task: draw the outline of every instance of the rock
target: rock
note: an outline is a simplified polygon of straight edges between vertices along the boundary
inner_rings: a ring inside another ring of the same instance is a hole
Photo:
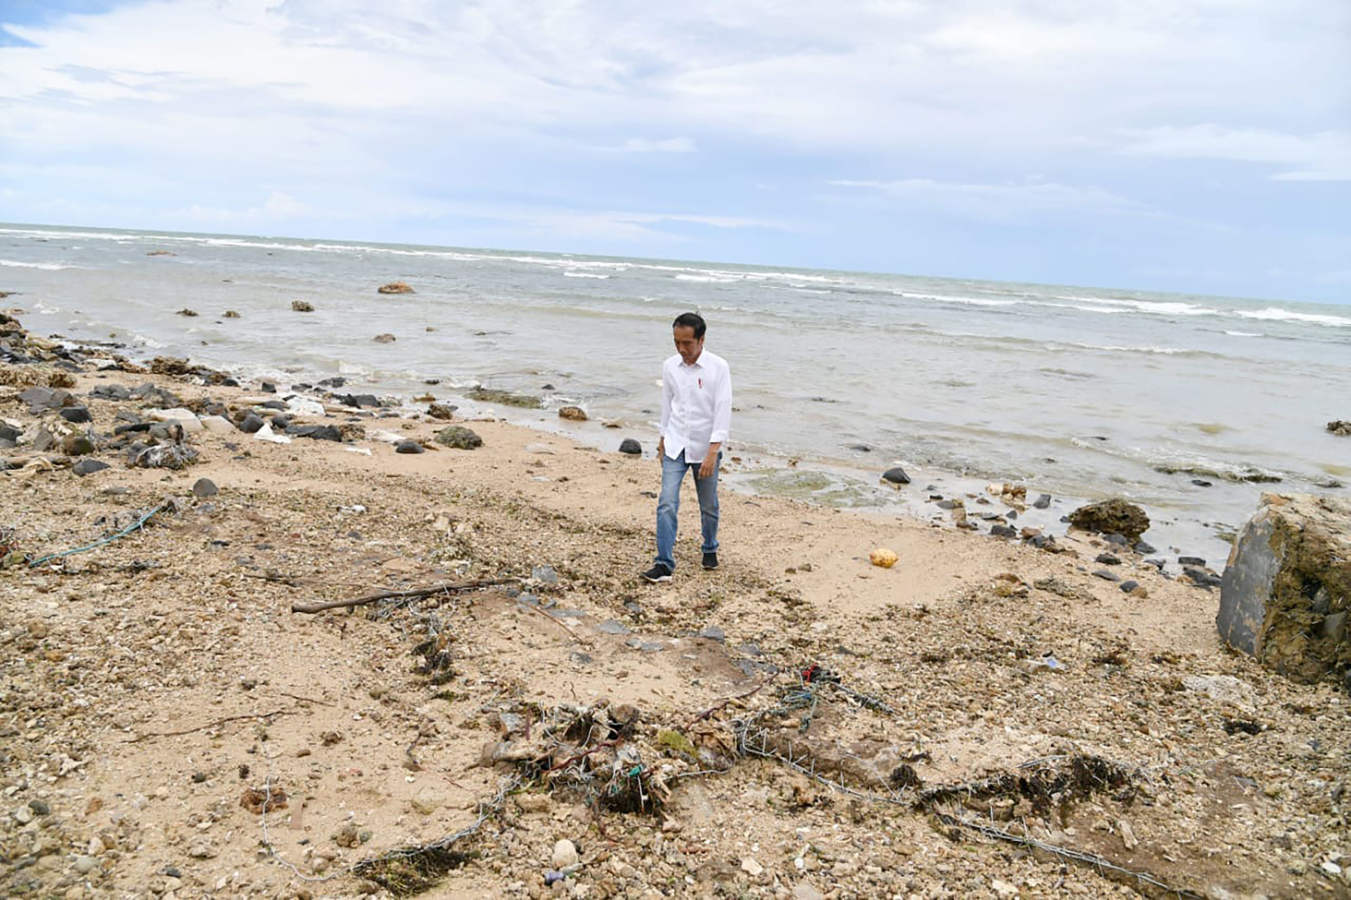
[[[223,318],[230,319],[237,319],[241,317],[237,311],[231,309],[227,309],[222,315]]]
[[[201,418],[200,421],[206,431],[218,434],[228,434],[236,432],[236,427],[226,417],[219,415],[209,415]]]
[[[376,335],[373,339],[374,342],[385,344],[392,343],[396,341],[395,335],[388,333],[383,333]]]
[[[93,441],[88,435],[74,434],[65,437],[62,441],[62,449],[65,454],[71,456],[81,456],[93,453],[96,449]]]
[[[575,865],[579,862],[579,854],[573,842],[565,838],[556,842],[551,855],[551,862],[554,868],[560,870]]]
[[[995,894],[999,897],[1006,898],[1017,897],[1019,893],[1019,888],[1015,885],[997,878],[992,878],[990,885]]]
[[[587,421],[588,417],[585,411],[579,407],[575,406],[564,406],[559,409],[558,414],[560,418],[572,421]]]
[[[178,315],[186,317],[196,317],[199,315],[196,311],[189,308],[183,308],[177,312]]]
[[[619,452],[631,455],[641,455],[643,451],[640,442],[631,438],[626,438],[619,444]]]
[[[124,386],[113,384],[111,385],[99,385],[94,387],[90,392],[90,397],[95,399],[118,400],[128,400],[131,396],[130,390]]]
[[[1351,421],[1345,420],[1335,420],[1327,423],[1326,430],[1334,435],[1345,436],[1351,436]]]
[[[377,288],[378,293],[387,295],[392,294],[409,294],[415,292],[413,288],[407,284],[401,281],[395,281],[383,285]]]
[[[381,405],[377,397],[371,394],[364,394],[356,395],[349,394],[345,395],[335,395],[334,399],[338,402],[344,405],[359,408],[377,408]]]
[[[193,485],[191,490],[194,496],[200,499],[217,495],[219,491],[215,483],[208,478],[202,477],[197,480]]]
[[[898,556],[894,551],[887,548],[876,548],[869,553],[869,560],[872,565],[884,568],[891,568],[898,560]]]
[[[545,584],[557,584],[559,580],[559,576],[553,567],[546,565],[537,565],[532,568],[531,578]]]
[[[33,821],[35,814],[27,804],[17,807],[12,813],[12,817],[21,825],[26,825]]]
[[[85,458],[76,462],[72,467],[72,472],[76,475],[82,477],[109,468],[108,464],[98,460],[89,458]]]
[[[1114,573],[1108,570],[1096,570],[1093,574],[1098,577],[1111,582],[1116,582],[1120,581],[1120,577]]]
[[[1188,566],[1199,566],[1204,567],[1207,561],[1203,558],[1192,556],[1179,556],[1177,560],[1179,565]]]
[[[73,406],[63,408],[58,411],[58,415],[63,419],[68,422],[79,424],[92,422],[92,418],[88,409],[83,406]]]
[[[395,447],[395,452],[402,454],[419,454],[425,452],[425,448],[415,440],[404,440],[397,443]]]
[[[740,866],[740,870],[754,878],[758,878],[764,871],[763,866],[750,856],[742,859]]]
[[[482,446],[483,441],[475,432],[468,428],[461,426],[449,426],[436,433],[435,440],[444,445],[460,449],[473,449]]]
[[[429,787],[424,787],[409,801],[413,810],[423,816],[429,815],[444,804],[444,797]]]
[[[1142,508],[1119,498],[1114,498],[1078,508],[1069,515],[1070,523],[1080,529],[1103,533],[1113,533],[1122,535],[1132,542],[1138,540],[1143,532],[1149,528],[1149,518]]]
[[[824,900],[824,896],[815,886],[808,882],[804,881],[798,883],[794,888],[792,894],[792,900]]]
[[[449,420],[453,418],[453,414],[458,406],[434,402],[429,405],[428,414],[433,418],[444,420]]]
[[[194,412],[181,406],[167,409],[149,410],[146,414],[148,418],[154,421],[180,425],[186,433],[195,433],[205,430],[200,420]]]
[[[264,424],[263,420],[257,415],[253,413],[248,413],[239,424],[239,431],[250,434],[256,433]]]
[[[1128,547],[1130,544],[1130,540],[1123,535],[1118,533],[1107,533],[1103,535],[1105,541],[1111,544],[1121,547]]]
[[[288,425],[285,430],[287,434],[319,440],[327,440],[341,443],[342,437],[340,430],[335,425]]]
[[[526,408],[541,408],[542,404],[540,398],[527,395],[515,394],[508,391],[484,388],[480,386],[472,388],[467,394],[469,398],[478,402],[489,402]]]
[[[990,533],[995,536],[1006,538],[1017,538],[1018,534],[1017,530],[1010,526],[1001,524],[996,524],[991,526]]]
[[[194,859],[209,859],[213,858],[217,855],[216,851],[207,838],[197,838],[187,847],[187,855]]]
[[[1109,553],[1102,553],[1096,557],[1095,562],[1105,565],[1119,565],[1122,561],[1116,556]]]
[[[91,856],[85,855],[77,855],[74,859],[73,864],[75,869],[79,874],[86,875],[93,871],[99,864],[97,859]]]
[[[1222,578],[1210,570],[1194,566],[1183,566],[1183,573],[1197,585],[1205,587],[1222,587]]]
[[[881,477],[883,481],[891,484],[900,485],[909,484],[911,480],[907,473],[900,466],[890,468],[883,473]]]
[[[1148,555],[1156,552],[1156,548],[1142,540],[1136,542],[1133,548],[1135,552],[1141,555]]]
[[[30,387],[19,393],[19,399],[23,402],[28,404],[30,414],[37,415],[48,409],[59,409],[74,402],[73,398],[67,391],[45,387]]]
[[[1244,525],[1230,553],[1221,584],[1220,606],[1216,621],[1221,638],[1235,648],[1255,657],[1263,666],[1302,682],[1311,683],[1330,676],[1344,677],[1351,657],[1351,632],[1347,627],[1347,614],[1351,607],[1351,500],[1332,497],[1263,494],[1258,512]]]
[[[305,301],[299,300],[293,300],[291,303],[291,307],[292,311],[301,312],[313,312],[314,308],[313,305]]]
[[[1254,698],[1253,687],[1235,677],[1226,675],[1188,675],[1181,678],[1181,685],[1188,690],[1205,694],[1213,699],[1243,707],[1250,706]]]
[[[1050,494],[1042,493],[1037,498],[1032,504],[1033,507],[1039,509],[1044,509],[1049,508],[1053,497]]]
[[[1135,589],[1139,587],[1139,583],[1134,580],[1124,580],[1119,585],[1119,589],[1125,593],[1132,593]]]

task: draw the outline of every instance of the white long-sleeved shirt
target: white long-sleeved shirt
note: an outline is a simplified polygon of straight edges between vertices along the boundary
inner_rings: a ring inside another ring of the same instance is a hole
[[[683,450],[687,463],[700,463],[707,454],[710,443],[726,441],[729,435],[732,400],[732,390],[729,366],[725,360],[704,349],[694,364],[686,365],[678,353],[664,360],[662,371],[662,398],[660,428],[665,454],[675,460]]]

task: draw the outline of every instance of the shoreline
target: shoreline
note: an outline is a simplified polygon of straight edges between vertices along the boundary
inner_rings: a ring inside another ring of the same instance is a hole
[[[1135,895],[1096,870],[990,838],[971,824],[1073,851],[1202,895],[1347,896],[1342,799],[1351,729],[1345,697],[1327,685],[1294,685],[1221,648],[1212,619],[1219,595],[1166,578],[1128,552],[1115,567],[1147,589],[1133,596],[1091,573],[1106,542],[1072,532],[1056,554],[935,526],[729,491],[723,499],[722,569],[698,570],[697,504],[683,503],[675,582],[649,587],[635,579],[650,555],[656,464],[502,422],[454,419],[482,436],[483,447],[399,454],[380,440],[267,442],[239,432],[189,434],[200,460],[183,470],[130,468],[104,450],[111,467],[84,477],[39,460],[0,474],[8,539],[32,555],[83,546],[175,496],[182,501],[120,539],[52,565],[0,568],[0,646],[4,647],[0,724],[8,742],[0,839],[9,884],[77,898],[140,890],[158,896],[387,896],[407,873],[388,859],[462,832],[467,854],[435,865],[427,896],[552,896],[551,871],[569,897],[700,896],[721,890],[766,897]],[[70,372],[81,401],[95,385],[151,383],[191,405],[251,406],[277,396],[133,372]],[[304,615],[291,604],[496,577],[515,584]],[[296,419],[427,440],[444,422],[345,411]],[[97,434],[144,412],[142,401],[87,400]],[[0,386],[2,417],[56,428],[55,412],[33,416]],[[1009,785],[1032,772],[1056,795],[1051,807]],[[868,552],[884,545],[901,556],[894,569],[869,565]],[[802,679],[810,664],[837,674],[841,688]],[[812,713],[790,705],[807,684]],[[262,809],[274,787],[288,806]],[[218,491],[193,497],[202,476]],[[1072,765],[1098,774],[1076,783]]]

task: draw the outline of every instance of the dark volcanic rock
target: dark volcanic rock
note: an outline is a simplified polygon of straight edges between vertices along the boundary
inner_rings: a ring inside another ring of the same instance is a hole
[[[95,399],[116,400],[124,401],[130,399],[131,393],[129,389],[121,385],[112,384],[108,385],[99,385],[93,388],[90,392],[90,397]]]
[[[619,452],[631,455],[642,455],[642,446],[637,440],[630,438],[626,438],[620,443]]]
[[[909,484],[911,480],[907,473],[900,467],[892,467],[884,472],[882,476],[882,480],[892,484],[902,485]]]
[[[357,395],[349,394],[344,395],[335,395],[334,399],[341,404],[358,408],[377,408],[381,405],[379,401],[373,394],[361,394]]]
[[[1180,565],[1189,566],[1205,566],[1207,561],[1203,558],[1192,556],[1179,556],[1177,561]]]
[[[1143,555],[1147,555],[1156,552],[1156,548],[1142,540],[1136,542],[1133,548],[1135,552]]]
[[[1134,580],[1127,580],[1120,583],[1119,588],[1125,593],[1129,593],[1134,590],[1139,586],[1138,582]]]
[[[1222,579],[1214,573],[1202,568],[1194,566],[1183,566],[1183,573],[1198,585],[1206,587],[1217,587],[1222,585]]]
[[[1118,497],[1077,508],[1070,516],[1070,521],[1075,527],[1089,531],[1120,534],[1132,542],[1139,539],[1142,533],[1149,528],[1149,519],[1143,509]]]
[[[1351,420],[1335,420],[1327,423],[1326,430],[1333,434],[1341,436],[1351,436]]]
[[[1097,563],[1105,565],[1119,565],[1122,561],[1116,556],[1109,553],[1102,553],[1097,556],[1095,560]]]
[[[60,417],[69,422],[78,424],[91,422],[92,418],[88,409],[82,406],[73,406],[61,409],[58,413]]]
[[[251,434],[259,431],[264,423],[260,417],[253,413],[249,413],[239,422],[238,426],[240,431]]]
[[[415,440],[404,440],[397,443],[395,447],[396,453],[405,454],[418,454],[426,452],[424,447]]]
[[[995,536],[1007,538],[1017,538],[1017,532],[1013,527],[1000,524],[991,525],[990,533]]]
[[[332,425],[290,425],[285,430],[287,434],[319,440],[328,440],[341,443],[342,438],[339,429]]]
[[[1038,496],[1032,505],[1034,508],[1041,509],[1045,509],[1049,507],[1052,499],[1051,495],[1043,493]]]

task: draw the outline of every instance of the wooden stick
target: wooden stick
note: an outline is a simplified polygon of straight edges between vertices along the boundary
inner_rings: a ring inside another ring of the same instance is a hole
[[[339,608],[348,608],[373,603],[385,599],[414,599],[444,592],[448,593],[469,590],[515,582],[519,580],[515,578],[502,578],[460,583],[447,583],[424,588],[395,591],[387,591],[349,600],[319,601],[308,603],[292,603],[291,612],[312,613]]]
[[[708,718],[714,713],[724,708],[733,702],[751,697],[762,689],[772,680],[774,676],[766,676],[757,686],[741,694],[729,697],[700,713],[686,723],[684,729],[689,728],[698,722]]]
[[[124,742],[131,743],[154,737],[179,736],[189,734],[233,721],[249,719],[265,719],[285,714],[288,710],[276,710],[268,713],[239,715],[227,717],[192,728],[178,731],[162,732],[149,732],[141,734]]]

